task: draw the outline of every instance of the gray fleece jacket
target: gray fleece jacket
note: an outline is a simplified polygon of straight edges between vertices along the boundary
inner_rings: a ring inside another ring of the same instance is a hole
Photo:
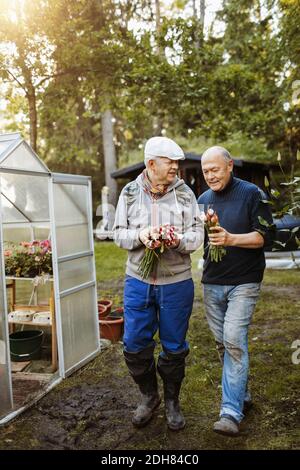
[[[167,193],[157,200],[152,200],[151,196],[144,190],[141,174],[135,180],[127,184],[122,191],[118,203],[113,230],[115,243],[120,247],[128,250],[128,257],[126,267],[126,274],[150,284],[169,284],[182,281],[191,278],[191,261],[190,254],[199,248],[204,238],[204,228],[200,218],[200,211],[194,194],[182,179],[177,178],[168,188]],[[158,263],[156,270],[149,278],[143,279],[137,271],[145,252],[145,247],[139,239],[139,233],[144,227],[161,225],[167,223],[174,225],[182,236],[178,247],[166,249],[162,255],[162,263]]]

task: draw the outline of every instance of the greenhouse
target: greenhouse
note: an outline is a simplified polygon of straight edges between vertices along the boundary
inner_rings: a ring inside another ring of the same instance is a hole
[[[52,173],[18,133],[0,135],[0,181],[1,193],[0,216],[1,259],[0,270],[1,276],[0,299],[0,424],[4,424],[29,406],[67,376],[99,354],[99,337],[96,278],[94,257],[92,215],[91,178],[86,176]],[[32,339],[42,337],[42,343],[29,344]],[[25,344],[28,350],[22,351]]]

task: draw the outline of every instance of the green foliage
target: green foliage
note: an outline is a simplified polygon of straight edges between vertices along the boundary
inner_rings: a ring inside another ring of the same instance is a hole
[[[290,176],[287,176],[283,169],[280,162],[282,157],[279,153],[278,160],[279,166],[282,173],[279,185],[279,189],[273,188],[269,181],[265,177],[265,186],[269,193],[269,199],[263,201],[264,203],[272,206],[274,218],[279,219],[283,218],[287,214],[296,216],[300,216],[300,177],[294,175],[294,167]],[[296,245],[296,249],[300,249],[300,242],[299,238],[300,230],[300,226],[297,226],[292,229],[282,229],[278,232],[287,232],[288,234],[283,243],[281,240],[274,240],[273,251],[286,247],[287,244],[292,243]],[[270,229],[274,229],[274,224],[270,225],[266,220],[261,217],[259,217],[260,224]]]
[[[21,9],[12,14],[13,4],[7,0],[1,0],[0,75],[4,83],[0,93],[8,104],[2,114],[6,122],[3,130],[22,130],[25,137],[29,136],[33,117],[29,110],[35,97],[39,152],[52,170],[93,175],[95,200],[104,182],[104,167],[101,128],[101,113],[107,108],[111,109],[115,119],[115,142],[120,166],[142,160],[142,145],[149,136],[163,132],[183,143],[186,151],[201,152],[207,143],[224,145],[237,157],[262,161],[271,161],[273,154],[279,150],[284,156],[282,164],[290,170],[295,163],[297,152],[300,147],[300,110],[297,86],[300,66],[299,61],[299,0],[270,1],[228,0],[224,2],[217,18],[223,21],[224,31],[218,33],[212,28],[203,36],[199,30],[198,19],[177,13],[187,9],[187,1],[174,2],[168,15],[162,16],[159,28],[155,28],[155,19],[150,3],[142,1],[52,0],[23,1]],[[134,31],[129,28],[130,21],[137,25]]]

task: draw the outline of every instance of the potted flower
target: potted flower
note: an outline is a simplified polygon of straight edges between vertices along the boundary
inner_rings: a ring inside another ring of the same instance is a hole
[[[31,242],[26,242],[24,241],[18,244],[11,243],[7,244],[4,251],[5,261],[5,273],[7,276],[20,277],[26,277],[33,278],[37,276],[49,275],[53,275],[52,262],[52,257],[51,244],[50,240],[35,240]]]

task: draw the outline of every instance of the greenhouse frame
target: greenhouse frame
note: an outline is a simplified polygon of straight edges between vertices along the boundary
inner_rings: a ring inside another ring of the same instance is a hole
[[[100,345],[97,300],[97,286],[94,253],[93,226],[91,187],[91,178],[86,176],[56,173],[52,173],[19,133],[0,134],[0,185],[1,191],[0,214],[0,272],[1,276],[0,297],[0,424],[4,424],[17,415],[50,390],[64,378],[94,358],[100,352]],[[12,369],[10,350],[7,280],[5,273],[4,243],[9,242],[19,243],[24,241],[28,242],[39,239],[50,238],[52,247],[52,262],[53,274],[52,278],[56,331],[58,367],[52,374],[48,374],[49,378],[34,397],[24,404],[14,403],[14,378],[16,374]]]

